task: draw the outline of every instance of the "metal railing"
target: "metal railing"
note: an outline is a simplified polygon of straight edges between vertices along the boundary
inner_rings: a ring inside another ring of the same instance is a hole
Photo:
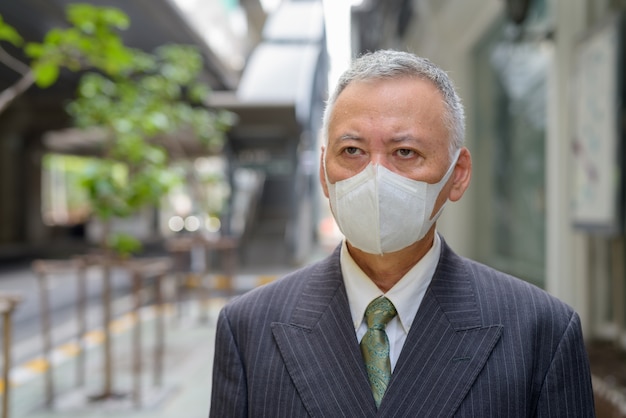
[[[16,294],[0,293],[0,313],[2,314],[3,332],[3,373],[2,418],[9,418],[11,381],[10,379],[12,362],[12,316],[15,309],[22,300],[21,296]]]

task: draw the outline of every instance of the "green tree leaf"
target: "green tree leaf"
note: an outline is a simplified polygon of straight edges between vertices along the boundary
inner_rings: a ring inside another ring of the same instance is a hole
[[[53,84],[58,79],[60,70],[58,65],[54,63],[50,62],[38,62],[33,65],[32,69],[37,86],[41,88],[46,88]]]
[[[114,7],[97,7],[87,4],[70,4],[67,10],[67,17],[69,22],[87,33],[92,33],[96,31],[99,26],[111,26],[120,29],[124,29],[128,28],[130,21],[126,14]]]
[[[11,26],[4,22],[0,14],[0,41],[7,41],[17,47],[21,46],[23,43],[23,39],[15,29]]]
[[[27,56],[28,56],[32,58],[40,58],[45,53],[45,49],[43,45],[38,43],[27,43],[26,46],[24,50]]]
[[[115,233],[110,236],[107,241],[108,248],[113,250],[122,257],[128,257],[134,253],[138,252],[142,246],[140,241],[134,237],[128,234],[122,233]]]

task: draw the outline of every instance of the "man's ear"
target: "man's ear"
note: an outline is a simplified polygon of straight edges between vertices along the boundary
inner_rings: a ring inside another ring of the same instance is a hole
[[[452,174],[453,182],[448,197],[450,201],[459,201],[469,186],[471,178],[472,166],[471,154],[467,148],[463,147],[461,150],[455,166],[453,176]]]
[[[329,196],[325,173],[324,168],[325,148],[323,145],[321,148],[320,158],[319,171],[319,178],[322,189],[327,199]]]

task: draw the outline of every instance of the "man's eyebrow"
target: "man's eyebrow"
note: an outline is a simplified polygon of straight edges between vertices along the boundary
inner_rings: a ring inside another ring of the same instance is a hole
[[[337,139],[341,141],[346,140],[355,140],[359,141],[364,139],[362,137],[355,134],[341,134]]]

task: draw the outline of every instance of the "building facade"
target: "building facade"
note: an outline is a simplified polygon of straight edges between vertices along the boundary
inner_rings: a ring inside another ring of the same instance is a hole
[[[357,37],[356,51],[384,47],[413,51],[427,57],[448,71],[465,103],[467,114],[467,145],[472,152],[474,169],[472,185],[461,201],[447,207],[439,226],[445,237],[460,253],[508,272],[538,285],[573,306],[581,316],[586,337],[590,344],[604,343],[623,352],[626,348],[626,287],[624,231],[624,87],[626,75],[623,64],[625,52],[623,17],[626,2],[605,0],[419,0],[411,2],[400,2],[404,12],[388,14],[381,22],[381,37]],[[352,14],[357,29],[378,6],[372,2],[366,2]]]

